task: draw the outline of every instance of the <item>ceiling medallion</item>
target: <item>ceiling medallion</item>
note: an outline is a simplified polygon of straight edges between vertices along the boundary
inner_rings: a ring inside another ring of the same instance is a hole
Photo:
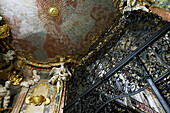
[[[50,15],[51,16],[56,17],[54,16],[58,16],[59,12],[57,8],[55,7],[50,7],[48,11],[48,12]]]

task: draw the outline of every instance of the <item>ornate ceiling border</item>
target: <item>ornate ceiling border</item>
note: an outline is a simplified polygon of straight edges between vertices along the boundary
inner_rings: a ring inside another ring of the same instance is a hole
[[[89,51],[87,54],[74,56],[60,56],[58,55],[46,62],[44,61],[39,61],[34,59],[31,53],[28,52],[23,50],[17,50],[10,42],[11,38],[10,31],[11,27],[6,23],[5,22],[5,18],[2,16],[3,18],[1,23],[5,23],[0,27],[2,27],[3,31],[4,32],[0,33],[0,38],[4,44],[5,48],[5,49],[10,50],[10,49],[14,50],[17,54],[19,59],[21,59],[24,63],[25,64],[32,67],[43,68],[51,68],[59,65],[60,62],[63,62],[59,60],[61,59],[59,58],[63,58],[65,63],[71,63],[81,65],[82,61],[86,60],[95,52],[93,51]],[[115,7],[117,12],[114,16],[114,22],[119,22],[119,21],[122,16],[123,9],[125,8],[124,3],[126,1],[122,0],[113,0],[113,4]],[[133,4],[139,4],[139,6],[154,7],[152,4],[154,3],[158,3],[158,1],[152,0],[129,0],[128,2],[127,0],[127,5],[133,7]],[[86,46],[91,47],[95,43],[99,41],[100,41],[100,44],[99,42],[97,47],[96,45],[96,49],[99,50],[103,45],[101,42],[106,42],[109,40],[106,38],[104,39],[99,36],[93,36],[92,40],[91,38],[91,43],[88,45]],[[111,24],[108,28],[107,32],[102,36],[105,37],[112,37],[108,35],[110,33],[108,32],[113,32],[114,28],[113,27],[114,23],[111,23]],[[103,32],[104,31],[100,31],[101,35]]]

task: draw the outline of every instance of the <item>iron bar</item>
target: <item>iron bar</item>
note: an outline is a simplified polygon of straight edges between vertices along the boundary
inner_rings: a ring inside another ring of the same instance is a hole
[[[146,79],[148,80],[147,81],[154,93],[161,104],[164,109],[167,113],[170,113],[170,109],[168,105],[162,96],[159,91],[150,77]]]
[[[140,92],[145,90],[145,89],[149,87],[149,85],[147,85],[137,91],[129,94],[123,94],[115,97],[111,99],[110,99],[97,110],[96,111],[95,113],[97,113],[105,106],[109,103],[116,99],[118,99],[124,97],[132,96]],[[170,71],[169,71],[165,73],[160,76],[153,81],[155,83],[156,83],[161,80],[165,77],[169,75],[170,73]]]
[[[166,111],[168,113],[170,113],[170,109],[168,105],[160,93],[158,89],[151,78],[148,71],[147,70],[145,66],[140,58],[138,58],[138,60],[141,65],[141,67],[143,71],[144,76],[145,76],[148,83],[155,95],[159,101],[162,106],[165,112]],[[169,74],[169,69],[168,72]]]

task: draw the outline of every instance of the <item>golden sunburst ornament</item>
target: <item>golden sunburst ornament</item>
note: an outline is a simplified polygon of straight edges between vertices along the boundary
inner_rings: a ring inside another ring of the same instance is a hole
[[[54,16],[58,16],[59,12],[57,8],[55,7],[50,7],[48,11],[48,12],[50,15],[51,16],[56,17]]]

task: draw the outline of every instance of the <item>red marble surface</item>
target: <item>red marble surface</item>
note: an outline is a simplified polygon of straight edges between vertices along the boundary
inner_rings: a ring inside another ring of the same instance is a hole
[[[62,94],[61,103],[60,101],[60,106],[59,113],[63,113],[64,104],[65,94],[65,87]]]
[[[170,12],[164,10],[159,8],[154,7],[150,7],[149,9],[160,16],[164,19],[170,22]]]

